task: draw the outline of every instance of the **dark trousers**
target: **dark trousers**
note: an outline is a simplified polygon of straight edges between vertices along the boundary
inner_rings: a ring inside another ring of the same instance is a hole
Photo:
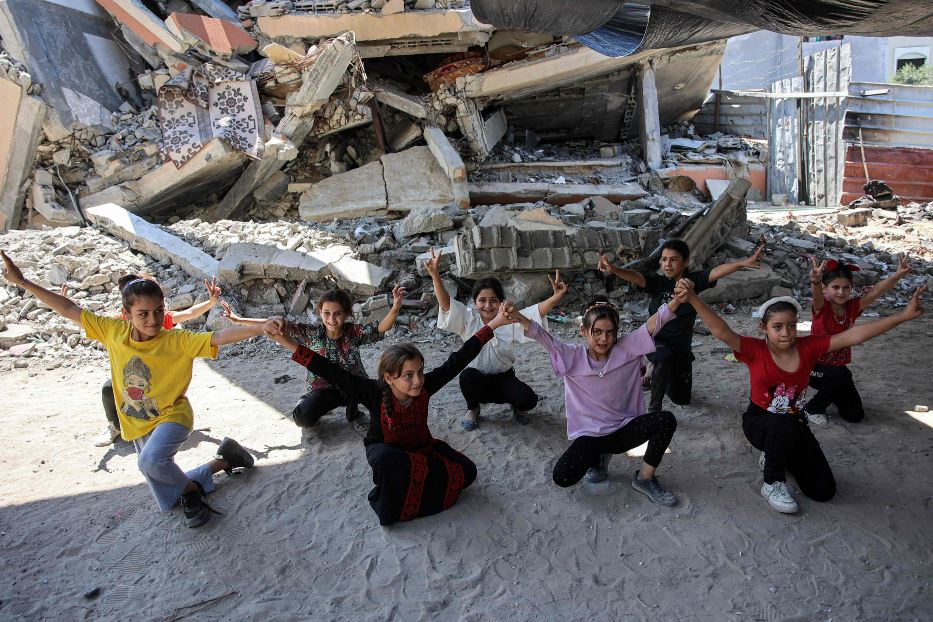
[[[341,391],[332,388],[326,389],[313,390],[301,397],[291,414],[294,421],[299,427],[309,427],[315,425],[322,416],[341,406],[346,406],[348,420],[355,419],[358,413],[358,404],[354,402],[349,402]]]
[[[120,427],[112,384],[112,380],[108,379],[101,388],[103,406],[107,420],[116,428],[120,430]]]
[[[817,364],[811,374],[809,385],[818,391],[816,395],[806,403],[807,412],[823,414],[829,405],[833,404],[837,407],[840,417],[850,422],[860,422],[864,417],[864,411],[859,394],[854,384],[852,373],[847,366],[836,366]]]
[[[659,466],[665,451],[669,445],[677,425],[675,416],[667,411],[649,413],[636,418],[609,435],[597,437],[583,436],[574,439],[570,446],[558,460],[553,472],[553,480],[558,486],[567,487],[574,485],[583,477],[588,469],[599,464],[600,455],[606,453],[619,454],[648,442],[648,446],[643,461],[649,465],[655,467]]]
[[[743,415],[743,430],[750,443],[756,448],[765,452],[764,481],[768,484],[786,480],[785,469],[793,475],[803,493],[816,501],[827,501],[833,497],[836,491],[836,484],[831,469],[819,444],[809,428],[805,417],[772,413],[754,404],[750,404],[748,409]]]
[[[673,403],[680,405],[690,404],[692,388],[692,368],[693,354],[689,352],[677,352],[672,350],[664,344],[657,344],[655,352],[647,355],[654,367],[651,378],[651,393],[648,408],[648,412],[656,412],[661,410],[665,394],[669,397]]]
[[[486,374],[474,368],[467,367],[459,374],[459,384],[463,395],[467,403],[468,409],[475,409],[484,403],[507,404],[520,411],[530,411],[537,405],[538,397],[530,387],[516,377],[513,368],[499,374]]]

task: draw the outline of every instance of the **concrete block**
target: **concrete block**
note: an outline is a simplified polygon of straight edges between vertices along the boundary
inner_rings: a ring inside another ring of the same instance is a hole
[[[781,277],[767,266],[754,270],[741,270],[719,280],[716,287],[703,291],[700,295],[702,299],[708,303],[723,302],[729,302],[758,297],[769,293],[773,287],[780,285]]]
[[[514,248],[494,248],[490,250],[490,269],[494,271],[503,271],[513,269],[517,261],[517,254]]]
[[[229,58],[235,55],[248,53],[257,48],[257,43],[239,24],[231,21],[189,13],[182,13],[174,12],[165,21],[165,25],[178,39],[209,53],[214,53],[223,58]]]
[[[456,245],[451,245],[434,249],[435,256],[440,255],[441,258],[439,266],[442,273],[448,271],[456,265]],[[430,251],[416,255],[415,262],[417,271],[419,275],[426,276],[427,272],[424,267],[425,262],[431,257]]]
[[[519,308],[525,307],[545,299],[553,292],[545,273],[534,273],[532,274],[514,274],[503,280],[503,287],[506,294],[506,298]]]
[[[384,172],[385,187],[389,211],[406,213],[418,206],[445,206],[454,204],[454,197],[451,182],[427,147],[414,147],[401,152],[384,155],[381,159]]]
[[[274,201],[282,196],[288,191],[290,184],[290,179],[288,175],[281,171],[276,171],[267,179],[254,191],[253,195],[256,200],[262,202]]]
[[[418,206],[411,211],[395,228],[397,239],[411,237],[424,233],[430,233],[453,228],[454,224],[453,220],[444,209],[433,206]]]
[[[197,278],[210,278],[218,273],[219,262],[210,256],[179,238],[129,212],[118,205],[108,204],[87,209],[85,213],[91,222],[116,237],[126,240],[131,247],[161,261],[168,261],[180,267],[188,274]]]
[[[868,220],[872,213],[872,210],[868,208],[857,208],[855,209],[842,210],[837,213],[837,222],[845,226],[863,226],[868,224]]]
[[[619,205],[601,196],[590,197],[591,207],[599,219],[614,219],[618,217],[620,212]]]
[[[383,164],[377,161],[339,175],[332,176],[317,183],[308,191],[302,195],[299,204],[299,215],[302,220],[312,222],[326,222],[335,218],[348,219],[371,215],[385,215],[388,206]]]
[[[338,285],[357,295],[370,296],[382,288],[391,275],[391,271],[374,264],[349,257],[344,257],[328,266],[330,273],[336,281]]]
[[[634,209],[624,211],[619,214],[619,219],[622,224],[632,227],[639,227],[647,223],[655,212],[645,209]]]
[[[727,237],[727,239],[725,244],[726,248],[733,256],[740,257],[746,257],[752,255],[756,249],[756,245],[748,240],[734,236]]]
[[[456,206],[462,209],[468,209],[470,206],[469,187],[467,183],[465,165],[460,155],[444,134],[442,130],[435,126],[427,126],[424,130],[424,137],[429,149],[450,180]]]
[[[788,238],[782,242],[784,244],[803,251],[810,252],[816,251],[819,247],[819,243],[808,240],[796,238]]]
[[[32,327],[28,325],[18,324],[8,324],[4,331],[0,331],[0,348],[4,349],[8,349],[16,345],[29,342],[31,338],[38,337]]]

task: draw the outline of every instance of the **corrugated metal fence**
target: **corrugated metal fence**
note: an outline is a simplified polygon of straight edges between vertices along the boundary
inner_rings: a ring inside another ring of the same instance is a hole
[[[701,110],[694,118],[694,123],[697,131],[704,135],[719,131],[724,133],[758,139],[767,139],[767,102],[759,97],[740,95],[724,92],[719,92],[719,99],[718,125],[716,109],[716,94],[709,98],[704,104]]]

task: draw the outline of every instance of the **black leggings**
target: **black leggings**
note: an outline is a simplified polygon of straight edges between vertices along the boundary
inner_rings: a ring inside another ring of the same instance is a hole
[[[499,374],[487,374],[476,369],[467,367],[459,374],[459,384],[463,395],[466,401],[468,409],[478,408],[482,403],[508,404],[520,411],[530,411],[537,405],[538,397],[530,387],[516,377],[513,368]]]
[[[648,442],[648,446],[643,461],[653,467],[659,466],[665,451],[669,445],[677,426],[676,418],[669,411],[659,411],[637,417],[622,427],[608,435],[599,437],[583,436],[574,439],[570,446],[558,460],[553,472],[553,480],[558,486],[567,487],[574,485],[582,478],[588,469],[599,464],[600,455],[607,453],[618,454]]]
[[[860,397],[854,383],[851,371],[845,366],[836,366],[817,364],[811,374],[809,385],[817,390],[816,395],[806,403],[807,412],[823,414],[830,403],[836,405],[840,417],[850,422],[860,422],[864,417],[864,411]]]
[[[765,452],[764,481],[769,484],[786,479],[785,469],[793,475],[803,493],[816,501],[827,501],[833,497],[836,491],[836,484],[831,469],[819,444],[809,428],[805,417],[774,414],[752,403],[743,415],[743,430],[750,443],[756,448]]]
[[[101,391],[102,395],[102,402],[105,413],[107,419],[115,428],[120,429],[120,427],[112,384],[112,380],[108,379],[102,387]]]
[[[315,425],[322,416],[339,407],[346,406],[348,413],[348,419],[353,418],[359,405],[354,402],[349,402],[339,390],[331,388],[325,389],[313,390],[301,397],[291,414],[294,421],[299,427],[309,427]]]
[[[675,352],[665,345],[657,344],[655,352],[647,355],[653,366],[650,401],[648,407],[648,412],[656,412],[661,410],[665,393],[676,405],[686,405],[690,403],[692,388],[692,368],[693,354],[689,352]]]

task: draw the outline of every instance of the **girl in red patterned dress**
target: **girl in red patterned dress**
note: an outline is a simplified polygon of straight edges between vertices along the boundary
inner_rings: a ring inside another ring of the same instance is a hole
[[[485,344],[491,340],[495,329],[513,323],[511,303],[503,303],[495,317],[469,339],[439,367],[424,373],[424,356],[412,343],[389,345],[380,358],[377,380],[351,373],[318,353],[298,343],[285,334],[266,332],[268,336],[292,352],[294,360],[338,388],[350,399],[365,405],[372,414],[365,441],[367,460],[372,468],[374,487],[367,497],[382,526],[438,513],[452,506],[462,491],[474,481],[477,473],[475,464],[467,457],[432,436],[427,424],[430,397],[458,375],[479,353]]]
[[[811,282],[813,303],[811,334],[816,335],[832,335],[840,333],[854,325],[858,317],[877,299],[892,288],[910,269],[906,256],[898,255],[899,265],[897,271],[876,285],[864,296],[850,298],[853,283],[853,272],[859,272],[859,266],[851,264],[844,264],[836,260],[827,260],[818,265],[816,258],[812,258]],[[809,386],[817,390],[816,395],[807,402],[806,417],[811,424],[822,425],[827,423],[825,412],[828,404],[835,404],[840,417],[852,423],[863,420],[864,410],[850,370],[847,366],[851,361],[851,347],[827,353],[820,358],[811,375]]]

